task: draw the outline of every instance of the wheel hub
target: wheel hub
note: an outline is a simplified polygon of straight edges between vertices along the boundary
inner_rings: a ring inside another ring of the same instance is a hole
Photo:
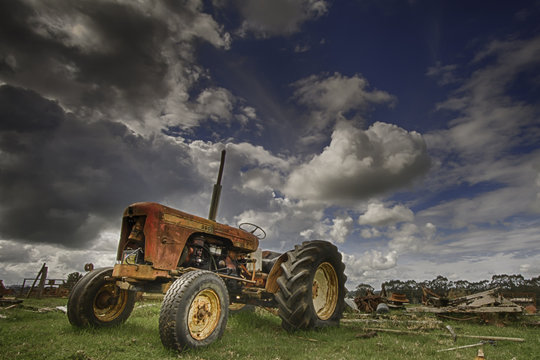
[[[197,294],[191,304],[188,316],[188,327],[192,337],[197,340],[202,340],[210,336],[217,326],[220,318],[221,310],[219,298],[216,292],[211,289],[205,289]]]
[[[106,291],[103,291],[97,296],[95,304],[96,308],[101,309],[103,309],[107,307],[111,304],[111,301],[112,297],[110,293]]]
[[[339,292],[338,278],[334,268],[329,262],[323,262],[318,267],[315,273],[312,286],[312,297],[314,308],[318,317],[322,320],[328,320],[334,312],[337,305]]]
[[[111,283],[108,283],[98,290],[93,302],[93,308],[94,314],[100,321],[107,322],[114,320],[121,315],[126,305],[127,305],[128,297],[127,291],[121,290]]]

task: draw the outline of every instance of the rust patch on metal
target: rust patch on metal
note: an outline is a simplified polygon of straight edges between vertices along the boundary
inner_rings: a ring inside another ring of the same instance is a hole
[[[131,278],[143,280],[154,280],[159,277],[169,278],[169,271],[155,269],[150,265],[140,265],[120,264],[116,264],[114,267],[112,276],[116,278]]]

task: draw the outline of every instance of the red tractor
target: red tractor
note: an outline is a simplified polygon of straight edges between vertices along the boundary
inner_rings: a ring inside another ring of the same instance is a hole
[[[341,255],[333,244],[321,240],[307,241],[283,254],[258,249],[259,240],[266,236],[263,229],[254,224],[243,223],[237,228],[215,222],[219,199],[225,154],[223,150],[217,184],[215,185],[208,219],[189,214],[155,203],[144,202],[131,205],[124,211],[116,264],[112,267],[96,269],[86,274],[73,288],[68,301],[68,317],[71,324],[80,327],[110,327],[124,322],[130,315],[134,307],[136,291],[164,293],[159,319],[160,338],[164,346],[179,350],[209,345],[224,333],[231,303],[277,308],[284,329],[290,331],[338,325],[344,308],[345,284],[344,266]]]

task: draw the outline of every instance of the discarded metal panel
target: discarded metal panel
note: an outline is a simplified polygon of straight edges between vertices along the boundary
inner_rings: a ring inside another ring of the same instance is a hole
[[[345,298],[344,300],[346,305],[355,312],[357,312],[359,311],[356,304],[353,299],[349,298]]]

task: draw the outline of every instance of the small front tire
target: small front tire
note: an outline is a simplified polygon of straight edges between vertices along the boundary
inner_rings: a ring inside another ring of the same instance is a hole
[[[180,351],[186,348],[195,348],[209,345],[222,336],[225,329],[228,317],[229,295],[223,280],[217,275],[209,271],[195,270],[183,275],[174,282],[165,295],[160,312],[159,323],[160,338],[164,346]]]
[[[130,315],[134,307],[135,301],[135,292],[121,289],[116,286],[115,282],[108,279],[112,274],[113,269],[109,267],[94,270],[88,273],[75,285],[68,298],[67,311],[68,318],[71,324],[78,327],[109,327],[118,325],[126,321]]]

